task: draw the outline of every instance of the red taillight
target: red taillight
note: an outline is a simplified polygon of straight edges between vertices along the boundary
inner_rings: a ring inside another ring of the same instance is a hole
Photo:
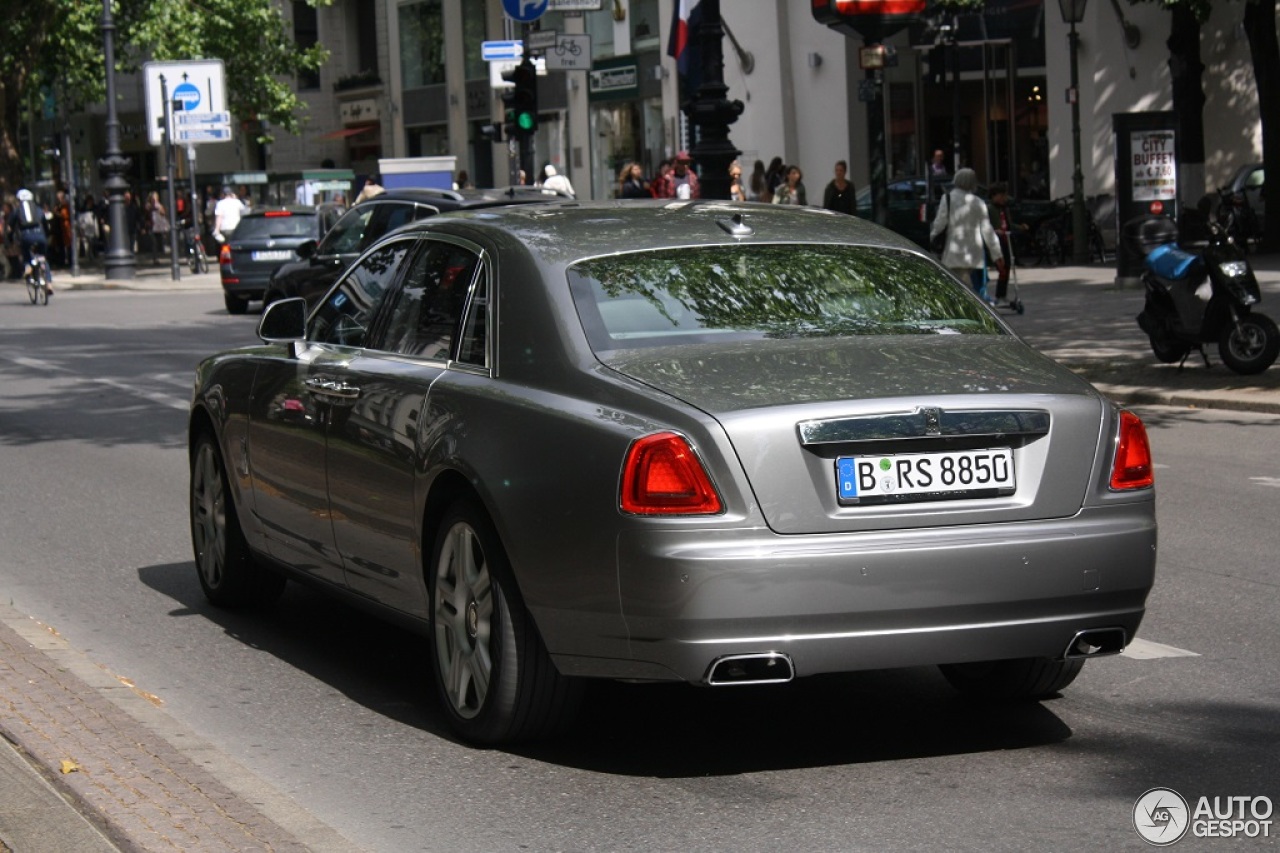
[[[687,515],[716,514],[723,510],[722,504],[701,463],[685,439],[673,433],[659,433],[634,441],[628,451],[623,469],[620,505],[623,512],[645,515]]]
[[[1150,487],[1154,483],[1152,457],[1145,428],[1140,418],[1132,412],[1120,411],[1120,424],[1110,482],[1110,488],[1114,490],[1130,490]]]
[[[229,265],[232,261],[231,248],[229,244],[224,243],[219,250],[218,260],[220,265]]]
[[[285,210],[264,211],[264,217],[288,217],[293,215],[291,211]]]

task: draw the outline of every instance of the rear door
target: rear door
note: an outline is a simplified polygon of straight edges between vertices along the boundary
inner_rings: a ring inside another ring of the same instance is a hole
[[[358,393],[350,407],[335,413],[328,435],[327,447],[330,497],[336,541],[351,589],[425,619],[428,613],[423,582],[419,500],[416,491],[419,452],[430,428],[422,422],[431,385],[446,369],[485,369],[488,357],[484,332],[488,322],[465,323],[467,313],[486,312],[482,253],[472,243],[434,236],[418,240],[420,247],[408,261],[373,331],[370,346],[344,368],[343,382]]]

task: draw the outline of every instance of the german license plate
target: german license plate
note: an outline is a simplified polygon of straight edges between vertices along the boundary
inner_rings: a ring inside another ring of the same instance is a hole
[[[1016,485],[1012,450],[1008,448],[905,454],[837,457],[836,464],[838,498],[841,503],[852,504],[906,502],[985,497],[1011,493]]]
[[[293,252],[289,250],[261,250],[250,253],[253,261],[287,261],[293,257]]]

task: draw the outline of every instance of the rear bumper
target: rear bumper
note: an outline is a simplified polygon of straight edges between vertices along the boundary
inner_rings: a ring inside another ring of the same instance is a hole
[[[702,682],[716,658],[777,652],[792,659],[796,675],[1026,657],[1060,658],[1078,631],[1117,627],[1134,637],[1154,578],[1157,533],[1152,502],[1146,501],[1083,511],[1072,519],[917,531],[782,537],[765,530],[628,532],[619,536],[619,583],[630,656],[625,660],[594,657],[589,650],[608,646],[603,637],[556,649],[556,663],[566,674]]]

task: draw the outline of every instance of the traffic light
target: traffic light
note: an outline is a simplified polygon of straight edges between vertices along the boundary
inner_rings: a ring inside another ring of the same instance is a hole
[[[509,71],[503,73],[503,79],[514,85],[502,95],[504,101],[506,130],[513,137],[518,139],[532,138],[537,129],[538,115],[536,77],[536,67],[527,57],[518,65]]]

